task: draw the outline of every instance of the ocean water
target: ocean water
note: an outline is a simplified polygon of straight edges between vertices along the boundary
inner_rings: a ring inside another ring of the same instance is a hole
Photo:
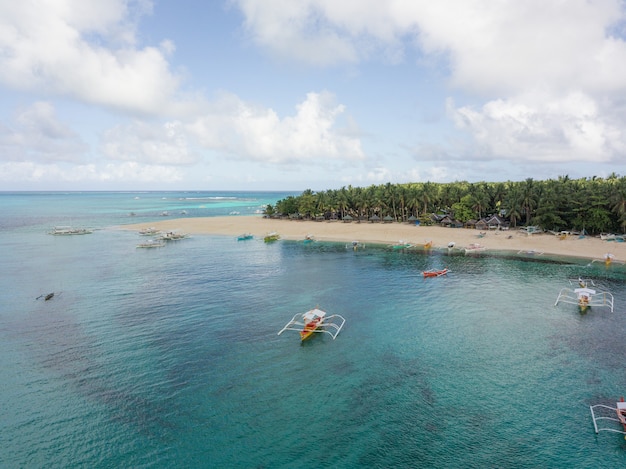
[[[501,253],[477,256],[449,255],[447,251],[396,251],[378,245],[356,252],[340,243],[238,241],[229,237],[197,236],[156,249],[135,249],[140,236],[120,225],[178,216],[250,215],[288,193],[1,193],[0,244],[3,272],[0,278],[0,403],[0,467],[84,467],[399,468],[434,467],[449,468],[626,467],[626,439],[617,433],[594,433],[588,405],[612,404],[626,392],[625,267],[543,256],[534,260]],[[573,305],[553,305],[560,289],[578,275],[602,281],[615,296],[615,311],[595,307],[581,315]],[[276,334],[293,315],[316,306],[347,318],[338,339],[320,334],[301,344],[297,332]],[[46,234],[55,224],[95,228],[91,235],[60,237]],[[422,279],[422,270],[447,267],[451,272],[447,277]],[[37,297],[55,291],[50,302]]]

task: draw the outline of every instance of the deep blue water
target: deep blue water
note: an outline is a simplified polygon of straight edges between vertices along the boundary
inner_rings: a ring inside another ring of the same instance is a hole
[[[175,216],[248,215],[288,194],[280,193],[1,193],[0,242],[3,272],[0,278],[1,400],[0,467],[381,467],[553,468],[626,466],[626,440],[619,434],[594,433],[588,405],[611,404],[626,392],[625,290],[626,269],[567,259],[544,259],[543,263],[515,257],[448,255],[447,251],[403,252],[374,246],[355,252],[338,243],[237,241],[228,237],[197,236],[154,250],[135,249],[140,236],[117,226],[159,219],[164,210]],[[582,316],[573,305],[552,306],[561,287],[580,275],[603,281],[615,297],[615,312],[595,308]],[[346,325],[336,340],[320,334],[301,345],[297,332],[276,334],[294,314],[317,306],[346,317]],[[55,224],[96,228],[92,235],[56,238],[45,233]],[[421,270],[445,267],[452,271],[446,278],[422,279]],[[36,299],[39,295],[55,291],[53,300]]]

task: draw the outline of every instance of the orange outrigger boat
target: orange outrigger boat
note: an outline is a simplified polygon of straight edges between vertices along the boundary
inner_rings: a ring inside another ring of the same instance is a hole
[[[334,340],[345,323],[345,319],[341,316],[336,314],[328,316],[318,307],[301,314],[297,314],[287,323],[285,327],[278,332],[279,335],[286,330],[294,330],[299,332],[301,340],[303,341],[309,338],[315,333],[328,333]]]
[[[439,277],[447,274],[450,271],[446,268],[445,268],[441,270],[433,270],[423,271],[423,274],[424,278],[435,277]]]

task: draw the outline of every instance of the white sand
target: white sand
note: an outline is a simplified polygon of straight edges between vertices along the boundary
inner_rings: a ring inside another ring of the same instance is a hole
[[[320,241],[340,241],[350,242],[355,240],[367,244],[393,244],[401,241],[416,245],[432,241],[434,247],[443,248],[453,241],[457,247],[463,247],[473,243],[479,243],[489,250],[518,252],[523,251],[532,251],[547,255],[568,256],[595,259],[604,259],[606,253],[614,254],[614,261],[624,261],[626,257],[626,243],[608,242],[595,237],[587,237],[580,239],[576,236],[568,236],[565,240],[551,234],[540,234],[528,235],[520,230],[500,231],[488,231],[484,237],[479,237],[479,230],[470,229],[416,226],[412,224],[388,223],[346,223],[338,221],[326,222],[306,221],[274,220],[256,216],[237,216],[170,219],[145,224],[127,225],[121,228],[137,230],[149,227],[155,227],[163,231],[176,231],[181,233],[226,235],[235,237],[243,233],[249,233],[257,237],[262,237],[270,232],[276,232],[284,239],[295,240],[304,239],[305,235],[310,234]]]

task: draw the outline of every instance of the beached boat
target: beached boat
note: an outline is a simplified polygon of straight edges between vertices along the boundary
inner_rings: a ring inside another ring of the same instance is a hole
[[[146,241],[135,246],[138,248],[157,248],[162,247],[166,244],[162,241],[158,240],[150,240]]]
[[[326,315],[326,312],[317,307],[304,313],[298,313],[278,332],[278,336],[287,330],[299,331],[300,335],[301,341],[308,339],[315,333],[325,333],[330,335],[334,340],[341,330],[345,322],[345,318],[338,314]]]
[[[48,234],[57,236],[61,236],[80,235],[90,234],[94,231],[88,229],[82,228],[76,228],[69,226],[55,226]]]
[[[435,277],[439,277],[447,274],[450,271],[446,268],[439,270],[431,270],[423,271],[423,277],[426,278]]]
[[[238,241],[242,241],[249,240],[253,239],[253,235],[249,233],[244,233],[240,235],[237,238]]]
[[[154,227],[146,227],[148,228],[143,228],[139,230],[139,234],[143,236],[154,236],[159,234],[161,230],[159,230]]]
[[[562,288],[554,305],[557,306],[560,302],[577,305],[581,313],[585,313],[590,307],[607,307],[613,313],[614,301],[613,295],[609,292],[600,292],[590,287],[588,283],[581,279],[579,279],[579,284],[578,288]]]
[[[265,243],[270,243],[276,241],[280,239],[280,235],[279,234],[275,232],[272,232],[265,235],[264,240]]]
[[[471,253],[469,254],[485,251],[486,249],[483,245],[476,243],[472,243],[465,247],[465,252],[466,254]]]
[[[163,235],[162,235],[160,239],[166,241],[176,241],[188,238],[190,234],[182,233],[168,232]]]
[[[616,407],[614,408],[605,405],[599,404],[590,407],[594,427],[596,435],[601,431],[605,431],[623,434],[626,435],[626,403],[623,397],[621,397],[620,401],[616,402]],[[604,420],[617,422],[621,425],[622,429],[608,428],[600,427],[598,423],[599,420]],[[610,416],[614,411],[617,418]],[[606,411],[612,412],[606,415]],[[596,414],[598,412],[604,412],[604,415],[600,413]]]

